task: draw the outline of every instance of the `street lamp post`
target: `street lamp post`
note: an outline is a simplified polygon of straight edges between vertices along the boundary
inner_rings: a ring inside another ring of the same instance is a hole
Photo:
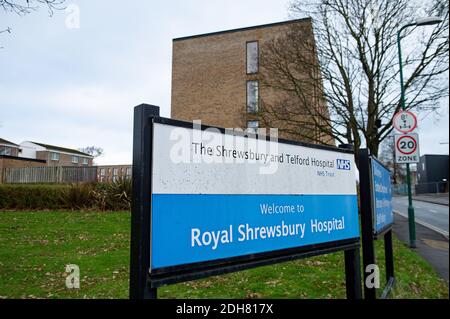
[[[401,42],[401,32],[406,28],[412,26],[418,26],[433,25],[442,22],[442,19],[438,17],[429,17],[420,19],[402,26],[397,33],[398,58],[399,58],[400,81],[401,89],[401,104],[402,110],[406,110],[405,95],[405,91],[404,84],[402,63]],[[407,166],[407,179],[408,201],[408,211],[409,229],[410,247],[415,248],[416,246],[415,216],[414,206],[413,206],[411,185],[410,168],[410,164],[406,164]]]

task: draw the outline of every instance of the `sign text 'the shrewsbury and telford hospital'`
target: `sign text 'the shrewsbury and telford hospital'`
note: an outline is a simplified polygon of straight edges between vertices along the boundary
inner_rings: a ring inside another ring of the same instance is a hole
[[[355,238],[359,237],[359,231],[355,174],[355,167],[352,154],[338,151],[271,141],[263,141],[241,136],[228,136],[222,132],[207,133],[196,129],[172,126],[167,124],[154,123],[151,240],[151,270],[162,268],[276,251]]]

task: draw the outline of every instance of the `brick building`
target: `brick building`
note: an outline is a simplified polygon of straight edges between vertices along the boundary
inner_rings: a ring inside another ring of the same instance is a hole
[[[448,192],[449,170],[449,155],[427,154],[420,157],[420,161],[417,165],[417,184],[415,188],[417,193],[431,193]]]
[[[266,43],[287,34],[292,27],[302,27],[314,42],[311,18],[309,18],[264,25],[173,39],[172,91],[171,114],[172,118],[189,121],[201,119],[204,124],[230,128],[251,128],[255,129],[261,126],[258,110],[262,100],[269,103],[280,99],[280,93],[260,85],[262,75],[271,77],[260,65],[260,56]],[[313,105],[325,109],[324,99],[314,94]],[[330,137],[320,138],[323,143],[334,144],[334,140]],[[299,139],[284,132],[280,131],[280,137],[292,139]],[[270,126],[282,128],[287,122],[280,122]]]
[[[101,182],[105,182],[107,183],[116,181],[121,178],[127,178],[127,179],[131,178],[132,172],[132,165],[103,165],[101,166],[97,166],[97,181]]]
[[[45,160],[46,162],[45,166],[80,166],[80,167],[93,165],[93,156],[79,151],[74,149],[67,148],[35,142],[25,141],[20,144],[21,151],[20,156],[26,158],[36,159],[41,160]]]

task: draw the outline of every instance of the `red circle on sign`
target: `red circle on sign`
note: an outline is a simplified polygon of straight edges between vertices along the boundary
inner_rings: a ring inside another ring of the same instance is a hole
[[[405,136],[400,137],[397,142],[397,149],[398,149],[400,153],[407,155],[411,154],[415,152],[417,148],[417,142],[413,137],[405,135]],[[410,139],[414,142],[414,147],[412,151],[410,152],[403,152],[399,146],[400,142],[405,138]]]
[[[417,126],[417,118],[414,113],[413,113],[410,111],[401,111],[397,113],[396,113],[393,119],[393,123],[395,128],[399,131],[403,133],[409,133],[415,130]],[[401,116],[401,115],[405,113],[406,113],[411,116],[414,120],[414,124],[413,127],[407,130],[401,129],[395,125],[397,117]]]

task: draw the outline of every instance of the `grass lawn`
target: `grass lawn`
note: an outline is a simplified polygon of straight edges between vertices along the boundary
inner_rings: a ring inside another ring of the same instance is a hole
[[[128,298],[130,216],[129,212],[91,212],[40,211],[36,212],[0,212],[0,298]],[[160,298],[345,298],[345,290],[343,252],[259,268],[160,288],[158,293]],[[393,298],[448,298],[448,287],[422,258],[395,239],[394,245],[395,267],[397,282]],[[66,289],[65,284],[65,264],[76,264],[80,267],[81,285],[80,289]],[[377,245],[377,252],[381,252],[379,259],[380,265],[384,262],[382,254],[383,250],[381,241]]]

